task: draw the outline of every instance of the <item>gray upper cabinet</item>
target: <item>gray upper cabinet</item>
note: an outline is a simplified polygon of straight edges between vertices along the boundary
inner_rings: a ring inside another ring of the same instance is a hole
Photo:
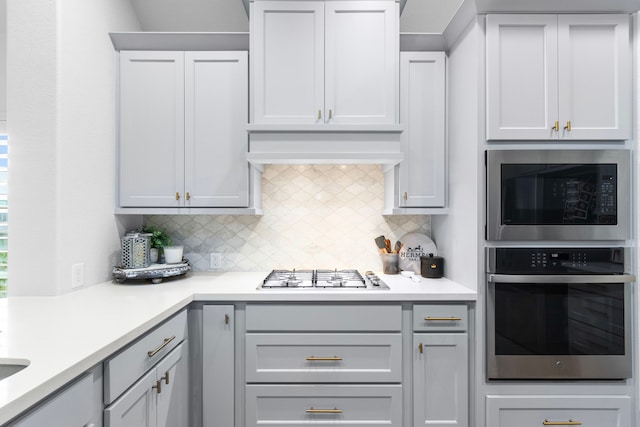
[[[252,101],[252,124],[290,124],[323,125],[346,124],[362,125],[379,124],[397,124],[398,41],[399,13],[398,5],[394,0],[355,1],[309,1],[297,2],[277,0],[259,0],[251,3]]]
[[[577,15],[525,14],[519,15],[487,15],[487,140],[623,140],[631,137],[632,111],[631,53],[629,15]]]
[[[120,55],[119,144],[119,208],[246,208],[249,204],[249,169],[246,157],[248,146],[246,127],[248,116],[248,52],[121,51]]]
[[[387,169],[385,173],[385,214],[396,214],[437,213],[437,209],[421,212],[415,208],[437,208],[441,210],[446,206],[447,165],[445,129],[446,119],[445,107],[446,89],[446,57],[444,52],[400,52],[400,120],[405,129],[401,136],[401,150],[404,155],[403,161],[393,168]]]

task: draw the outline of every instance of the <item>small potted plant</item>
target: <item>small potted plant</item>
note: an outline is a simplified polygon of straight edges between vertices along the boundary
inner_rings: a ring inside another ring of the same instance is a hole
[[[157,263],[160,257],[164,255],[161,253],[164,247],[171,246],[172,240],[168,233],[163,229],[153,226],[144,226],[141,232],[150,234],[150,263]]]

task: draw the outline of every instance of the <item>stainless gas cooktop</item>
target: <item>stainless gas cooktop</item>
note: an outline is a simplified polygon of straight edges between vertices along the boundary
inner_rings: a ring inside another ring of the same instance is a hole
[[[263,283],[257,288],[262,290],[271,289],[340,289],[363,290],[387,290],[390,288],[379,277],[369,270],[363,276],[359,271],[354,269],[340,270],[298,270],[294,269],[292,270],[274,270],[265,278]]]

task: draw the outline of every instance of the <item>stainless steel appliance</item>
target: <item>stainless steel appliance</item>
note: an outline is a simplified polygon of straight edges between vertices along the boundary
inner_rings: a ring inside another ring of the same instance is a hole
[[[636,278],[628,274],[629,254],[625,248],[524,248],[506,247],[502,248],[487,248],[487,370],[489,379],[617,379],[630,378],[632,373],[631,312],[631,284]]]
[[[556,241],[579,240],[626,240],[631,238],[631,193],[630,150],[491,150],[486,152],[487,192],[487,241],[505,241],[552,240]]]
[[[314,289],[364,290],[387,290],[390,288],[377,275],[368,270],[363,276],[359,271],[354,269],[344,270],[324,270],[320,269],[314,270],[294,270],[275,270],[271,271],[258,288],[263,290],[274,289],[289,289],[293,290]]]

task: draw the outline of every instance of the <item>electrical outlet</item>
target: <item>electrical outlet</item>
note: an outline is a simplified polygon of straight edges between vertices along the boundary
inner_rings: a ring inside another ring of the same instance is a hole
[[[72,288],[83,286],[85,281],[85,267],[84,263],[77,263],[72,265]]]
[[[221,270],[222,268],[222,260],[221,253],[213,252],[211,253],[210,254],[210,269],[213,270]]]

